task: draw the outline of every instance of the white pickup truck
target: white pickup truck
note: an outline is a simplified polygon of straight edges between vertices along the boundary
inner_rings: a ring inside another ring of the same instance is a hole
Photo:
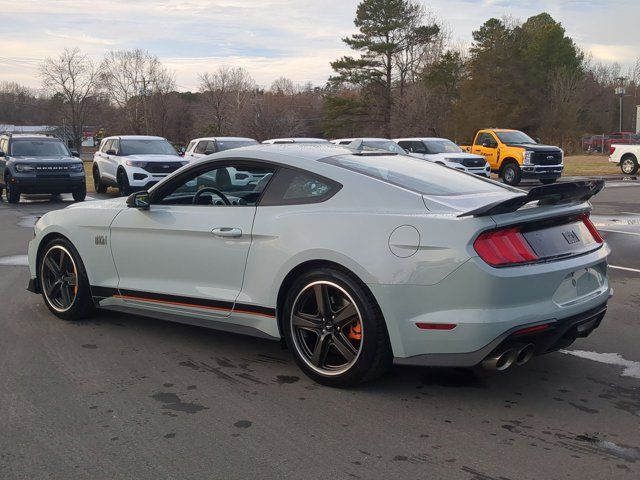
[[[634,175],[638,172],[640,159],[640,145],[616,144],[612,144],[610,150],[609,162],[618,164],[625,175]]]

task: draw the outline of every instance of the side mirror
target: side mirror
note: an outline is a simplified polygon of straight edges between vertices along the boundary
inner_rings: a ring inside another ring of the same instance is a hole
[[[0,151],[0,157],[5,157],[6,155],[4,151]]]
[[[536,143],[541,143],[541,139],[538,137],[536,137],[535,140]]]
[[[117,155],[116,151],[114,149],[110,149],[106,151],[106,154],[109,155]]]
[[[75,150],[71,150],[72,157],[73,156],[79,158],[80,158],[80,156],[79,152]]]
[[[127,199],[126,203],[128,207],[132,208],[136,208],[142,210],[147,210],[150,208],[149,195],[147,191],[139,191],[130,195]]]

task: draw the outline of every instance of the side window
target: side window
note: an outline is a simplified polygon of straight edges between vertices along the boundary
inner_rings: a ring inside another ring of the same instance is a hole
[[[486,142],[490,147],[494,147],[498,145],[496,141],[491,134],[484,132],[486,133],[481,133],[478,137],[475,144],[478,145],[482,145]]]
[[[120,155],[120,143],[119,139],[114,139],[110,148],[116,151],[116,155]]]
[[[192,152],[193,148],[196,143],[196,141],[191,141],[188,146],[186,150],[186,152]]]
[[[8,143],[6,138],[2,138],[4,139],[0,139],[0,151],[5,152],[3,153],[8,154],[8,150],[7,145]]]
[[[174,182],[169,183],[155,195],[151,203],[166,205],[198,205],[221,206],[254,206],[276,170],[273,166],[254,166],[241,162],[221,166],[210,165],[191,170],[188,174],[182,175]]]
[[[107,140],[105,140],[102,147],[101,152],[105,153],[112,148],[113,139],[109,139]]]
[[[340,190],[342,186],[336,182],[323,177],[317,176],[309,172],[284,168],[280,169],[267,189],[260,203],[261,206],[286,205],[315,203],[319,203],[327,200]]]
[[[204,140],[199,142],[195,148],[194,153],[200,154],[204,154],[206,150],[206,147],[208,142]]]
[[[412,144],[414,142],[406,141],[401,141],[397,143],[404,149],[410,152],[414,152]]]
[[[414,141],[416,142],[412,142],[412,150],[414,153],[425,154],[429,153],[428,150],[425,145],[422,141]]]

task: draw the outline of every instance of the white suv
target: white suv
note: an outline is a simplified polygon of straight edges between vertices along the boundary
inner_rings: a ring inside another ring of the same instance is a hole
[[[136,190],[145,190],[158,182],[169,174],[188,163],[179,156],[171,144],[164,137],[130,135],[108,137],[102,140],[99,150],[95,153],[92,170],[96,193],[104,193],[109,186],[118,188],[120,195],[127,195]]]
[[[256,140],[244,137],[204,137],[191,140],[185,152],[185,160],[194,161],[217,152],[259,144]],[[246,171],[238,170],[232,167],[227,168],[230,175],[231,185],[244,187],[250,184],[255,184],[267,175],[259,170]]]
[[[423,159],[458,170],[490,178],[491,174],[490,165],[483,156],[469,153],[465,151],[449,139],[433,137],[418,137],[416,138],[403,138],[395,139],[396,142],[412,156]]]

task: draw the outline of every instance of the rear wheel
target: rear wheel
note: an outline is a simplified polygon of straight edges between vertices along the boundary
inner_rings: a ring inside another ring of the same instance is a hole
[[[515,186],[519,184],[521,180],[522,173],[520,168],[518,164],[512,162],[503,167],[502,174],[502,178],[504,183],[511,186]]]
[[[117,182],[120,196],[128,196],[130,193],[130,188],[127,174],[122,170],[120,170],[117,175]]]
[[[99,167],[96,165],[94,165],[93,170],[93,174],[94,188],[96,192],[102,194],[102,193],[106,193],[107,189],[107,185],[104,184],[101,180],[100,172],[99,171]]]
[[[87,317],[94,309],[89,284],[84,266],[77,252],[71,243],[65,239],[60,238],[52,241],[46,245],[40,258],[38,268],[39,282],[45,304],[57,317],[67,320],[77,320]]]
[[[625,174],[630,175],[634,175],[638,172],[639,166],[636,158],[631,155],[623,157],[620,163],[621,171]]]
[[[12,177],[7,177],[6,182],[5,180],[7,200],[10,203],[15,204],[19,203],[20,199],[20,192],[18,188],[12,181]]]
[[[549,179],[541,179],[540,182],[545,185],[547,185],[555,183],[557,179],[553,178]]]
[[[310,377],[319,383],[337,387],[350,386],[374,379],[382,374],[391,365],[392,355],[384,320],[370,292],[354,278],[341,271],[325,267],[308,272],[297,279],[291,287],[283,309],[285,337],[299,367]]]

